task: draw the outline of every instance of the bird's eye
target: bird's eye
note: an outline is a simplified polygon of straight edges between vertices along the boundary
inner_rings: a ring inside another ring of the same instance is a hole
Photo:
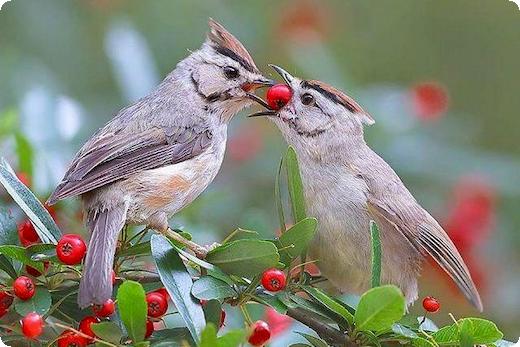
[[[235,67],[229,66],[225,66],[224,69],[224,75],[229,79],[234,79],[238,77],[239,75],[239,71]]]
[[[314,103],[315,99],[313,98],[315,97],[308,93],[306,93],[301,96],[301,100],[302,104],[306,105],[310,105]]]

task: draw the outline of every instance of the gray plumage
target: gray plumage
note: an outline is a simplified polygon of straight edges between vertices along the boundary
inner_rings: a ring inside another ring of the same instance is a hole
[[[418,295],[417,281],[424,256],[429,255],[448,273],[466,297],[477,309],[482,310],[481,299],[463,260],[450,238],[438,223],[415,199],[391,167],[364,142],[363,125],[374,123],[373,119],[352,99],[340,91],[320,81],[303,81],[292,76],[282,69],[274,67],[284,78],[293,91],[293,96],[289,103],[277,112],[271,111],[265,112],[278,126],[288,143],[295,147],[298,154],[309,215],[318,218],[318,233],[310,248],[311,256],[318,260],[319,268],[335,287],[347,292],[362,293],[370,287],[371,253],[369,227],[370,220],[375,220],[379,226],[382,242],[382,283],[394,284],[401,288],[409,304],[416,300]]]
[[[135,103],[123,109],[82,147],[72,162],[62,181],[48,200],[50,204],[64,198],[81,195],[87,218],[87,226],[91,234],[78,300],[80,306],[85,307],[92,303],[101,304],[111,296],[112,288],[110,277],[118,235],[125,223],[144,224],[161,232],[168,228],[168,218],[194,200],[211,182],[219,170],[224,154],[227,135],[227,125],[231,118],[242,109],[252,104],[254,99],[249,92],[263,85],[272,83],[261,75],[248,52],[238,40],[219,24],[210,19],[208,38],[201,48],[182,60],[155,90]]]

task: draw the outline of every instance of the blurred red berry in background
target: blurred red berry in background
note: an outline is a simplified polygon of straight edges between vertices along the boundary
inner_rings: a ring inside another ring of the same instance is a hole
[[[446,88],[436,82],[423,82],[413,86],[411,92],[414,111],[421,120],[428,121],[433,121],[441,118],[448,108],[449,102],[449,97]]]
[[[29,176],[24,172],[17,172],[16,175],[19,180],[27,187],[30,187],[31,185],[31,180]]]
[[[293,0],[288,3],[283,10],[278,12],[282,15],[276,27],[276,33],[277,37],[283,37],[299,44],[308,44],[318,40],[322,40],[329,35],[333,26],[333,14],[328,10],[326,2],[314,0]]]
[[[275,336],[280,334],[288,330],[293,323],[293,319],[286,315],[278,313],[274,308],[268,307],[265,312],[265,317],[264,319],[271,328],[271,336]]]

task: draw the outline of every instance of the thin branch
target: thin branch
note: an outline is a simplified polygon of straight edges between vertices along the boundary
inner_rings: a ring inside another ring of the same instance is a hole
[[[170,228],[169,228],[164,232],[162,232],[165,236],[180,243],[184,245],[194,253],[198,258],[203,259],[205,258],[208,252],[206,248],[197,244],[197,243],[191,241],[186,239],[183,237],[178,233],[174,231]]]

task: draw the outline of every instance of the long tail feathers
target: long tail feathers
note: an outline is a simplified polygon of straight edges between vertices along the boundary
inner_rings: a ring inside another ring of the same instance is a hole
[[[119,234],[125,223],[126,219],[127,206],[121,205],[114,208],[100,212],[93,212],[88,215],[87,220],[87,226],[91,235],[84,266],[84,270],[79,287],[78,304],[82,309],[92,304],[102,304],[112,296],[112,287],[111,272],[113,265],[114,255]]]

